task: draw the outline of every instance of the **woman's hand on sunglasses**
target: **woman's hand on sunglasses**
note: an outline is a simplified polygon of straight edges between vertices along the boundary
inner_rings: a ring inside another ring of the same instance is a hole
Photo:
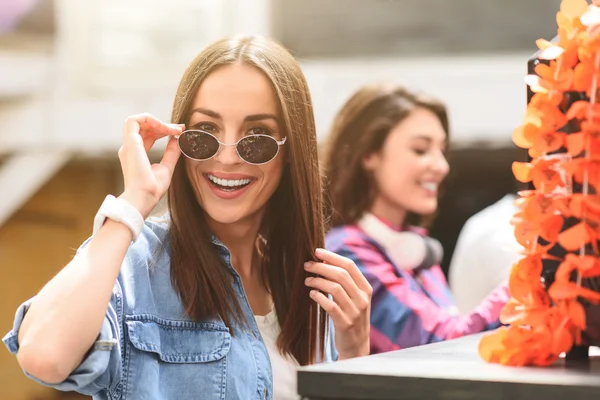
[[[182,133],[185,125],[167,124],[149,114],[139,114],[128,117],[125,122],[123,132],[123,144],[118,152],[123,172],[125,189],[121,197],[127,200],[138,209],[145,219],[168,189],[175,166],[180,155],[180,150],[177,144],[176,136]],[[160,163],[150,164],[148,152],[157,140],[169,136],[169,140],[162,159]]]
[[[322,249],[317,249],[314,255],[323,262],[307,262],[304,269],[317,276],[306,278],[306,285],[314,289],[310,293],[311,298],[321,306],[330,316],[335,327],[335,343],[341,360],[369,354],[370,314],[372,287],[352,260],[329,251]]]

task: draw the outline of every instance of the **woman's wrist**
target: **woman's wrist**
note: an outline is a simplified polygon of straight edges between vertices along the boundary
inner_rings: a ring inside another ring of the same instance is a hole
[[[119,199],[125,200],[135,208],[141,215],[144,220],[148,218],[152,210],[157,204],[151,196],[133,192],[124,191],[119,197]]]

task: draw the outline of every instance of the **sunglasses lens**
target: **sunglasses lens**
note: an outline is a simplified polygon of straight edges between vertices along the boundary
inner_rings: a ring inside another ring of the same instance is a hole
[[[179,146],[182,152],[188,157],[197,160],[205,160],[209,159],[215,155],[219,148],[219,142],[214,136],[202,131],[185,131],[179,138]]]
[[[253,164],[262,164],[271,161],[277,154],[279,145],[276,140],[272,137],[264,135],[255,135],[253,136],[248,136],[244,138],[238,143],[237,148],[240,157],[247,162]]]

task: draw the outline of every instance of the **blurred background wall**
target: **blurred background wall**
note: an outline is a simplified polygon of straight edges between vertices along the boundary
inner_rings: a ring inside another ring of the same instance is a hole
[[[119,194],[122,183],[116,152],[120,145],[122,121],[132,113],[149,112],[168,120],[175,88],[187,64],[202,47],[223,36],[241,33],[261,33],[275,36],[299,58],[312,91],[319,139],[325,139],[333,114],[354,90],[366,82],[393,81],[433,94],[447,103],[451,118],[451,173],[432,234],[441,239],[446,248],[445,269],[458,233],[465,219],[514,189],[509,163],[521,156],[510,144],[511,131],[519,124],[526,105],[523,77],[537,37],[552,38],[556,32],[555,16],[560,0],[261,0],[0,0],[0,297],[0,335],[9,331],[16,306],[39,290],[71,258],[78,245],[90,234],[93,216],[106,193]],[[14,358],[3,347],[0,351],[0,399],[19,400],[77,398],[43,388],[24,377]]]

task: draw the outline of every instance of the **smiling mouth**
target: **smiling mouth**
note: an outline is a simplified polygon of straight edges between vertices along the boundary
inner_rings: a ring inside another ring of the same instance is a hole
[[[249,178],[243,179],[228,179],[218,178],[210,174],[204,174],[208,181],[215,187],[219,189],[224,191],[231,192],[242,189],[252,183],[254,179]]]
[[[439,185],[437,183],[433,182],[421,182],[420,185],[422,188],[428,191],[433,192],[437,192],[438,188]]]

